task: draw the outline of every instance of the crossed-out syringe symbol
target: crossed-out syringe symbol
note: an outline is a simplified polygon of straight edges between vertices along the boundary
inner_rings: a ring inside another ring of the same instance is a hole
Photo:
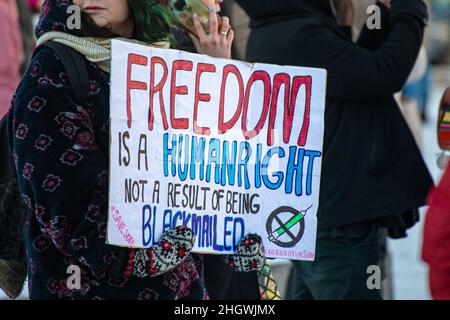
[[[299,211],[290,219],[284,224],[280,224],[280,227],[274,231],[269,235],[269,241],[274,242],[275,242],[284,234],[298,223],[305,217],[307,212],[313,205],[311,205],[311,206],[304,210]]]

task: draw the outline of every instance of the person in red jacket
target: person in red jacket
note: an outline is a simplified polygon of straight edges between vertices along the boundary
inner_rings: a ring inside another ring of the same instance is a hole
[[[429,283],[433,299],[440,300],[450,300],[450,215],[450,166],[449,164],[439,185],[431,194],[429,200],[430,207],[426,217],[424,231],[422,258],[429,266]]]

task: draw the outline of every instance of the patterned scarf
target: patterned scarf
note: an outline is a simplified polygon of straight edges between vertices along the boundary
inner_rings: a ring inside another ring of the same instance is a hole
[[[85,56],[87,60],[97,64],[103,71],[110,73],[111,51],[111,39],[105,38],[81,37],[64,32],[54,31],[44,33],[38,40],[36,44],[38,46],[48,41],[54,41],[63,44],[72,48]],[[149,44],[137,40],[124,38],[116,38],[116,39],[142,45],[160,48],[170,48],[170,42],[164,42]]]

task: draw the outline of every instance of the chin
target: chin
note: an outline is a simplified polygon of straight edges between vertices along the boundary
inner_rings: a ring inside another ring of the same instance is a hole
[[[91,16],[92,20],[94,21],[97,26],[102,28],[107,27],[110,25],[110,21],[109,20],[107,17],[99,16],[101,17],[97,16],[93,15],[95,16]]]

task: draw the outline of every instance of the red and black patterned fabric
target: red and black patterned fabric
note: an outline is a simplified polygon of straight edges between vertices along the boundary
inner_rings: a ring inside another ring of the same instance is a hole
[[[12,144],[22,198],[27,207],[25,227],[25,242],[28,260],[29,291],[31,299],[202,299],[209,298],[204,286],[202,257],[189,253],[192,234],[189,229],[182,228],[170,232],[161,244],[167,251],[158,246],[150,250],[134,250],[106,245],[107,198],[109,151],[109,75],[91,63],[87,63],[90,83],[87,101],[84,105],[78,105],[71,96],[71,91],[63,65],[56,54],[50,48],[43,48],[34,57],[13,99],[11,117],[13,138]],[[78,34],[65,29],[66,9],[73,2],[66,0],[45,0],[36,32],[37,37],[52,30]],[[81,288],[69,289],[67,284],[69,265],[77,265],[81,270]]]

